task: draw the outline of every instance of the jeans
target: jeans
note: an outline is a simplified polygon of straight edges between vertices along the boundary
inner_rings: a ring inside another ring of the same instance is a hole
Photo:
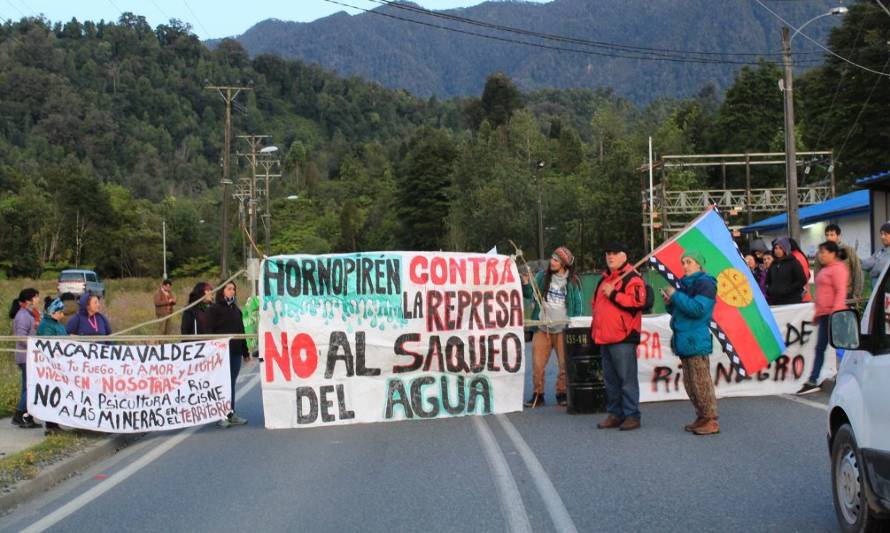
[[[27,403],[26,404],[27,396],[27,391],[26,364],[18,364],[21,374],[21,395],[18,403],[16,407],[18,411],[22,412],[26,411]]]
[[[241,357],[237,355],[233,357],[230,353],[230,364],[231,386],[231,409],[233,413],[235,409],[235,391],[236,381],[239,374],[242,362],[241,361]]]
[[[637,344],[627,343],[600,345],[602,358],[607,399],[607,411],[618,419],[633,418],[640,419],[639,402],[639,383],[636,352]]]
[[[825,352],[828,345],[828,331],[830,315],[819,317],[818,322],[817,343],[816,341],[814,366],[808,381],[814,384],[818,384],[818,379],[821,372],[824,361]]]

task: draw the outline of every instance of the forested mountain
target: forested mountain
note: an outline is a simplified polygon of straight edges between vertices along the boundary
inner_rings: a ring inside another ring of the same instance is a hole
[[[250,56],[236,40],[224,40],[211,52],[178,20],[151,28],[142,17],[127,13],[118,22],[23,20],[0,25],[0,276],[50,276],[64,266],[91,266],[110,276],[161,275],[161,220],[167,223],[168,265],[174,276],[212,272],[219,258],[221,160],[225,103],[208,85],[240,84],[252,88],[236,97],[233,113],[234,135],[265,134],[280,148],[283,177],[272,182],[272,253],[405,249],[485,251],[494,245],[511,253],[510,239],[537,257],[537,191],[540,186],[545,224],[545,251],[564,243],[574,250],[582,270],[601,266],[601,245],[620,238],[642,251],[640,165],[645,162],[647,136],[654,136],[656,154],[782,150],[783,103],[775,84],[782,70],[766,61],[739,69],[725,94],[709,84],[687,99],[659,98],[642,108],[610,88],[521,91],[509,76],[493,72],[475,95],[453,99],[421,98],[357,78],[344,78],[314,65],[269,55]],[[800,77],[797,92],[799,148],[836,148],[841,190],[863,174],[890,168],[890,105],[886,81],[834,59]],[[890,20],[875,3],[856,2],[828,42],[849,57],[878,68],[889,62]],[[671,174],[671,188],[722,186],[721,176],[686,169]],[[242,263],[243,234],[234,222],[229,229],[235,265]],[[754,186],[781,185],[782,168],[754,175]],[[248,175],[244,160],[233,155],[232,178]],[[824,164],[800,179],[817,180],[827,176]],[[744,184],[743,173],[728,172],[727,186]],[[235,139],[233,152],[247,147]]]
[[[439,13],[503,26],[594,41],[650,48],[653,52],[586,46],[577,42],[559,41],[497,30],[383,5],[352,17],[343,12],[308,23],[268,20],[258,23],[237,38],[250,54],[271,53],[320,65],[347,75],[356,75],[419,95],[443,97],[478,95],[489,73],[506,72],[522,90],[577,87],[592,88],[608,87],[639,105],[661,97],[689,97],[711,82],[720,93],[730,85],[739,64],[687,63],[676,62],[657,50],[699,51],[705,54],[678,54],[706,61],[756,62],[756,56],[732,54],[764,52],[768,59],[779,61],[781,23],[751,0],[556,0],[546,3],[490,1],[472,7],[443,11]],[[771,7],[794,24],[800,24],[838,4],[834,0],[767,2]],[[822,59],[817,48],[801,37],[794,41],[800,67]],[[806,31],[822,41],[837,19],[825,18],[809,26]],[[527,46],[434,28],[430,24],[538,45]],[[613,55],[661,57],[660,61],[618,58]],[[568,50],[589,51],[589,55]]]

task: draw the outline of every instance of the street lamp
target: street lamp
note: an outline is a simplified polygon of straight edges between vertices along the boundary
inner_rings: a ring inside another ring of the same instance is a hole
[[[789,236],[799,242],[800,238],[799,209],[799,202],[797,184],[796,151],[794,128],[793,81],[791,57],[791,41],[802,29],[814,21],[827,16],[841,16],[849,10],[845,7],[835,7],[827,12],[812,18],[796,29],[794,33],[789,36],[789,30],[787,26],[782,28],[782,37],[784,72],[784,77],[780,87],[784,92],[786,172],[787,220],[787,227]]]

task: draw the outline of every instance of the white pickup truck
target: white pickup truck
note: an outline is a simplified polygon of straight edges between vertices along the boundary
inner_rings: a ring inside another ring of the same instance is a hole
[[[862,319],[854,310],[836,311],[830,318],[830,341],[832,345],[845,351],[828,407],[828,445],[830,450],[834,504],[841,530],[845,532],[867,532],[890,531],[890,277],[885,270],[866,307]]]

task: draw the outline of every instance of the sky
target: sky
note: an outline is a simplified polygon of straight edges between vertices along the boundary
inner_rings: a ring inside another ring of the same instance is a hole
[[[67,21],[74,17],[80,20],[117,20],[121,13],[128,11],[145,17],[152,27],[166,22],[172,17],[191,24],[193,32],[201,39],[216,38],[239,35],[259,21],[272,18],[290,21],[307,22],[344,10],[352,14],[361,12],[322,0],[261,0],[255,3],[230,0],[6,0],[0,0],[0,22],[41,15],[53,21]],[[427,9],[438,10],[479,4],[481,0],[413,0]],[[370,0],[335,0],[342,3],[369,9],[380,5]]]

